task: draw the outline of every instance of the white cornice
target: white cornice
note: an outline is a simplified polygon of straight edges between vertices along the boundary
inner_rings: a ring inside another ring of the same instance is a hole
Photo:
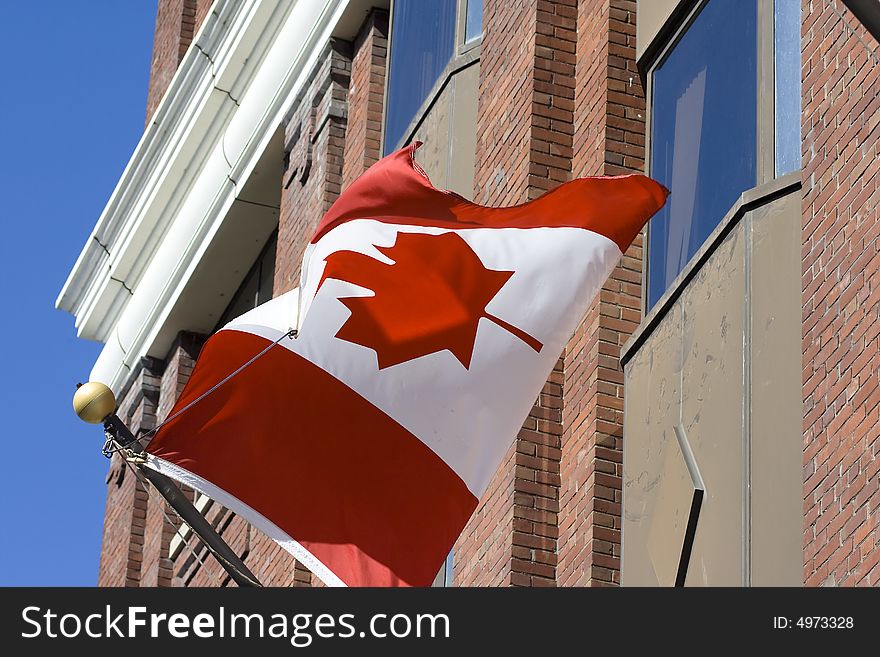
[[[55,303],[58,307],[75,315],[78,335],[106,343],[91,375],[118,390],[140,358],[148,354],[192,274],[309,73],[323,47],[339,25],[351,23],[352,14],[364,12],[370,3],[353,0],[217,0],[184,58]]]
[[[172,153],[179,150],[188,137],[195,137],[196,127],[192,121],[193,115],[202,110],[213,90],[210,61],[205,54],[221,49],[231,34],[234,18],[242,12],[242,3],[237,0],[218,0],[205,20],[191,48],[186,54],[173,80],[155,112],[59,295],[55,306],[74,314],[79,337],[106,341],[108,329],[113,323],[133,281],[120,278],[113,265],[122,251],[118,247],[142,220],[147,199],[153,195],[163,174],[162,165],[167,163]],[[108,297],[107,286],[114,281],[116,289],[109,292],[113,301],[104,300],[103,305],[115,308],[115,312],[105,312],[98,326],[88,323],[99,297]]]

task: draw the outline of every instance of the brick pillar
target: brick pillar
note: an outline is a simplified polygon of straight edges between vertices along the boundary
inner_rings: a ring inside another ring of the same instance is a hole
[[[119,456],[115,455],[111,461],[106,480],[108,487],[98,579],[98,586],[139,586],[141,581],[144,540],[148,495],[136,477]],[[137,436],[155,427],[161,366],[160,362],[150,358],[144,358],[119,395],[121,400],[117,413]]]
[[[880,321],[878,315],[880,272],[880,108],[880,46],[840,1],[814,3],[807,0],[802,3],[802,178],[803,300],[804,498],[804,581],[806,585],[880,585],[880,386]]]
[[[620,569],[623,393],[623,373],[619,363],[620,349],[641,321],[642,236],[638,237],[609,278],[567,347],[564,368],[563,423],[565,430],[562,441],[558,583],[565,586],[618,585]],[[614,175],[642,171],[644,167],[645,102],[635,63],[635,2],[630,0],[580,0],[578,10],[577,80],[573,169],[575,176]]]
[[[343,189],[381,157],[380,147],[384,101],[386,61],[387,55],[388,12],[373,8],[355,40],[351,68],[351,81],[348,96],[348,117],[345,138],[343,166]]]
[[[172,586],[174,579],[174,565],[169,556],[170,543],[179,525],[176,513],[155,493],[149,497],[146,510],[141,581],[141,586]],[[178,398],[190,376],[198,354],[205,340],[205,336],[181,331],[165,359],[165,367],[160,380],[157,410],[157,418],[159,422],[164,421]]]
[[[484,34],[481,51],[475,180],[475,200],[483,204],[505,206],[532,199],[571,177],[576,31],[576,0],[522,0],[518,2],[488,0],[484,7]],[[455,546],[454,578],[458,585],[554,586],[555,582],[560,445],[562,433],[562,363],[560,359],[472,519]]]
[[[298,286],[302,255],[319,221],[340,194],[343,177],[343,155],[345,144],[347,117],[347,99],[351,68],[351,43],[334,39],[327,46],[311,74],[309,85],[290,112],[285,127],[285,164],[277,246],[274,291],[276,296]]]

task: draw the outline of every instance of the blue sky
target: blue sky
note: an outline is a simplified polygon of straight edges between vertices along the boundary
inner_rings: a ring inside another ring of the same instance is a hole
[[[101,429],[81,423],[72,412],[71,399],[77,381],[85,381],[101,346],[76,338],[72,316],[54,309],[55,299],[143,131],[156,0],[52,0],[40,2],[5,2],[0,27],[0,63],[3,85],[0,95],[0,208],[4,318],[0,325],[5,352],[0,387],[3,415],[0,502],[3,515],[0,536],[0,585],[92,585],[96,584],[104,506],[107,462],[101,454]]]

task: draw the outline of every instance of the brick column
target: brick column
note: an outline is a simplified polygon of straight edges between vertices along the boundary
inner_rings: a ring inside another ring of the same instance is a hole
[[[193,36],[197,33],[200,27],[209,14],[214,3],[214,0],[196,0],[195,5]]]
[[[880,333],[878,279],[880,268],[880,99],[880,46],[840,1],[814,3],[806,0],[802,4],[802,94],[803,263],[802,292],[803,311],[804,487],[804,580],[806,585],[879,585],[880,581],[880,400]]]
[[[638,237],[604,286],[567,347],[564,368],[563,427],[560,503],[561,507],[558,582],[564,586],[619,585],[620,557],[623,394],[623,374],[619,362],[620,349],[641,320],[641,282],[642,238]],[[645,101],[635,63],[635,2],[630,0],[579,0],[578,19],[577,82],[573,171],[576,176],[615,175],[644,170]]]
[[[351,68],[351,81],[348,96],[348,117],[345,138],[343,166],[343,189],[381,157],[380,147],[384,101],[386,61],[387,56],[388,12],[373,8],[355,40]]]
[[[106,480],[108,487],[98,579],[98,586],[139,586],[141,581],[145,529],[148,495],[133,473],[116,454],[111,461]],[[137,436],[155,427],[159,388],[161,362],[150,358],[144,358],[121,392],[117,414]]]
[[[172,586],[174,579],[174,565],[169,556],[170,543],[179,525],[176,513],[155,493],[148,498],[146,510],[141,581],[141,586]],[[160,380],[157,409],[157,420],[163,422],[178,398],[190,376],[197,356],[205,340],[205,336],[181,331],[165,359],[165,367]]]
[[[274,292],[277,296],[299,285],[300,267],[303,253],[319,221],[340,194],[343,177],[343,159],[348,111],[347,99],[351,68],[351,43],[334,39],[325,49],[310,77],[310,83],[291,110],[285,126],[285,165],[279,225]]]
[[[571,177],[576,37],[576,0],[527,0],[516,2],[488,0],[484,7],[484,34],[481,51],[475,182],[475,201],[503,207],[534,198]],[[502,585],[553,586],[555,582],[560,445],[562,433],[562,363],[561,359],[532,409],[516,441],[490,485],[476,513],[455,546],[454,582],[463,585]]]

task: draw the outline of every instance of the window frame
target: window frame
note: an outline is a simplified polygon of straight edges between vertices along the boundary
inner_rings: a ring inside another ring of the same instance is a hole
[[[380,152],[384,156],[401,148],[410,142],[454,75],[462,70],[479,62],[481,47],[484,31],[477,37],[468,42],[464,42],[467,0],[456,0],[455,43],[452,56],[440,74],[398,142],[386,154],[386,128],[389,86],[391,75],[391,57],[394,34],[394,6],[397,0],[390,0],[389,12],[387,53],[385,69],[385,84],[383,92],[383,106],[381,123]]]
[[[776,153],[775,114],[775,0],[756,0],[756,60],[757,64],[756,81],[756,183],[751,189],[760,187],[778,178],[784,178],[800,171],[800,168],[779,176],[775,172]],[[653,75],[669,56],[709,2],[725,0],[680,0],[655,40],[661,42],[660,47],[647,49],[644,56],[648,61],[640,62],[646,101],[645,124],[645,174],[651,176],[653,105]],[[653,308],[661,306],[663,300],[676,285],[671,284],[652,306],[648,306],[648,286],[651,227],[650,221],[646,227],[642,252],[642,317],[646,316]]]
[[[457,14],[456,27],[456,56],[462,55],[472,49],[480,46],[484,32],[482,28],[479,35],[470,40],[466,40],[467,7],[470,0],[457,0],[457,6],[456,10]],[[485,4],[484,0],[479,0],[483,5],[483,9],[485,9]]]

